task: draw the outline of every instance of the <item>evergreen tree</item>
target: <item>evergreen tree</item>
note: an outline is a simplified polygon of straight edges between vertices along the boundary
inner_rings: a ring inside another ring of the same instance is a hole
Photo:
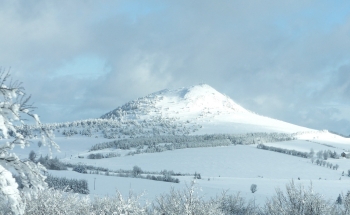
[[[338,199],[337,197],[336,203],[340,205],[341,203],[342,205],[343,200],[342,202],[342,197],[339,193]]]
[[[250,188],[251,192],[254,193],[257,191],[257,185],[256,184],[252,184]]]
[[[33,162],[35,162],[36,156],[37,156],[35,152],[32,150],[31,150],[29,154],[29,155],[28,159],[32,161]]]

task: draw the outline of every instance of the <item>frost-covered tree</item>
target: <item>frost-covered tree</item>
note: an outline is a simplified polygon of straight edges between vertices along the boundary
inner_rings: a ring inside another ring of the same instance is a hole
[[[132,173],[134,177],[138,177],[138,175],[139,175],[144,172],[142,170],[140,167],[136,166],[134,166],[132,172]]]
[[[30,97],[25,94],[24,89],[21,85],[21,82],[8,80],[10,79],[10,73],[3,70],[0,73],[0,135],[2,138],[8,140],[4,143],[0,144],[0,202],[7,204],[12,212],[15,214],[24,214],[25,206],[19,193],[18,186],[9,170],[17,172],[23,184],[23,193],[26,194],[46,188],[45,177],[41,174],[45,169],[42,165],[34,163],[30,161],[23,161],[19,159],[17,155],[12,152],[12,150],[15,146],[19,146],[22,148],[29,145],[29,141],[16,129],[16,125],[24,124],[24,120],[33,119],[40,128],[41,124],[38,115],[32,113],[34,108],[29,102]],[[49,145],[50,151],[52,147],[58,149],[58,145],[53,140],[52,134],[48,129],[40,129],[41,141],[44,145]]]
[[[309,153],[309,157],[312,158],[314,157],[315,153],[313,148],[311,148]]]
[[[172,215],[178,214],[189,215],[204,215],[211,214],[220,215],[224,215],[220,207],[220,202],[216,201],[212,199],[208,201],[204,201],[197,191],[197,187],[196,187],[194,182],[192,181],[190,185],[185,188],[187,189],[181,190],[176,190],[173,188],[171,189],[170,194],[166,194],[158,196],[153,204],[152,210],[152,214],[159,215],[167,214]]]
[[[325,161],[326,160],[329,158],[329,152],[325,150],[323,153],[323,157]]]
[[[316,154],[318,159],[323,159],[323,151],[321,150],[316,153],[318,154]]]
[[[265,205],[265,214],[273,215],[277,214],[290,215],[302,214],[304,215],[308,214],[312,215],[321,214],[331,214],[332,209],[332,205],[328,202],[319,194],[314,192],[311,183],[309,189],[305,189],[300,183],[298,187],[292,180],[291,183],[287,184],[285,193],[279,189],[276,189],[276,194],[270,199],[268,199]],[[345,213],[338,213],[341,214],[347,214]]]
[[[252,184],[250,188],[251,192],[254,193],[257,191],[257,185],[256,184]]]

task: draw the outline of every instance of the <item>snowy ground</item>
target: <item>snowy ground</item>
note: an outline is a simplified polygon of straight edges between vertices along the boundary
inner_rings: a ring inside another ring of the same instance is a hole
[[[340,166],[338,170],[333,170],[312,164],[311,160],[284,154],[258,149],[253,145],[245,146],[241,145],[222,147],[183,149],[158,153],[139,154],[132,156],[125,156],[102,159],[94,159],[78,158],[78,154],[83,156],[92,145],[105,140],[97,138],[66,138],[60,137],[55,140],[60,144],[61,153],[54,152],[54,156],[58,157],[65,162],[87,164],[116,170],[121,169],[130,170],[136,165],[147,171],[173,170],[175,172],[194,174],[196,172],[201,174],[202,180],[196,180],[197,187],[201,189],[200,194],[208,198],[218,195],[225,190],[232,195],[238,192],[248,199],[254,198],[259,203],[265,202],[266,198],[271,197],[275,192],[275,188],[284,189],[285,185],[292,180],[307,187],[312,183],[315,190],[330,199],[335,199],[341,192],[346,193],[350,177],[342,176],[342,172],[350,169],[350,162],[346,159],[328,159],[327,161]],[[143,201],[152,200],[160,194],[169,192],[172,186],[176,189],[183,189],[194,179],[190,176],[179,176],[180,184],[140,179],[90,174],[82,174],[71,171],[49,171],[53,175],[88,180],[91,196],[98,195],[115,195],[115,191],[119,190],[123,195],[128,195],[130,190],[138,194],[144,193]],[[308,152],[312,148],[316,151],[328,149],[331,147],[304,140],[295,140],[291,141],[266,144],[284,148]],[[22,158],[26,157],[30,150],[38,151],[43,154],[47,153],[43,148],[39,148],[35,143],[29,148],[15,150]],[[252,195],[249,189],[251,184],[258,184],[258,191]],[[340,153],[342,149],[331,148]],[[106,153],[114,150],[104,149]],[[328,144],[333,143],[328,140]]]

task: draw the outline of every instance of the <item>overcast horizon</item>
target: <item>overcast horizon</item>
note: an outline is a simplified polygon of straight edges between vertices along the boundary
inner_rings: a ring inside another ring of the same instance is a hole
[[[243,107],[256,113],[295,124],[316,129],[326,129],[350,136],[350,2],[342,1],[268,1],[154,1],[150,0],[138,1],[95,1],[91,0],[69,1],[40,0],[36,1],[15,0],[11,1],[0,0],[0,21],[1,29],[0,66],[6,70],[10,68],[13,79],[22,81],[27,93],[32,95],[32,99],[43,122],[61,122],[98,117],[129,101],[166,88],[173,89],[205,83],[231,98]]]

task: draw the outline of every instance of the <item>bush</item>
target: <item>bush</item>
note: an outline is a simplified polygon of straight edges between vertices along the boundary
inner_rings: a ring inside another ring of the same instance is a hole
[[[154,176],[148,175],[147,174],[146,179],[159,181],[170,182],[174,183],[178,183],[181,181],[177,178],[175,178],[168,174],[169,175],[157,176],[152,175]]]
[[[87,172],[87,170],[85,166],[79,165],[77,167],[76,165],[73,169],[73,171],[76,171],[77,172],[86,174]]]
[[[156,198],[155,202],[153,206],[152,214],[158,215],[169,214],[184,214],[207,215],[205,214],[225,215],[220,208],[221,206],[219,201],[213,200],[205,201],[197,194],[196,189],[193,182],[185,190],[181,191],[175,191],[173,187],[169,194],[162,195]]]
[[[70,192],[84,194],[89,194],[89,190],[87,181],[83,179],[79,180],[75,179],[68,179],[64,177],[57,177],[49,175],[48,175],[46,179],[45,180],[47,183],[49,188],[57,189]]]
[[[239,192],[235,195],[229,195],[228,197],[224,191],[220,200],[220,208],[222,212],[226,215],[232,214],[245,215],[253,215],[262,214],[260,211],[259,207],[254,203],[256,202],[252,200],[247,203],[246,203],[244,198],[240,197]]]
[[[61,190],[47,189],[36,193],[30,192],[23,196],[26,205],[25,212],[26,215],[36,215],[40,214],[51,215],[56,215],[107,214],[149,215],[236,215],[348,215],[350,211],[350,192],[346,195],[339,195],[337,201],[326,201],[319,193],[314,193],[311,185],[308,189],[304,189],[301,185],[296,186],[293,181],[286,185],[286,192],[277,189],[275,196],[268,200],[261,208],[252,200],[247,203],[239,194],[233,195],[227,195],[224,191],[221,196],[207,200],[203,199],[203,196],[198,195],[197,189],[193,182],[183,190],[176,191],[172,188],[169,193],[158,196],[155,200],[152,205],[140,203],[140,196],[136,196],[131,194],[125,199],[118,191],[116,196],[112,197],[111,196],[90,198],[86,196],[71,193],[67,193]],[[0,201],[0,215],[10,214],[9,205]]]
[[[118,153],[111,152],[109,153],[105,155],[104,155],[101,153],[92,153],[87,156],[88,159],[98,159],[107,158],[118,157],[122,156]]]
[[[140,167],[136,166],[135,167],[134,165],[133,170],[132,172],[134,177],[136,177],[142,173],[143,173],[142,169]]]
[[[101,153],[94,153],[96,154],[92,153],[88,155],[87,158],[90,159],[101,159],[103,157]]]
[[[312,184],[307,191],[302,185],[296,186],[293,180],[291,183],[286,185],[286,193],[283,193],[280,189],[276,189],[276,195],[269,199],[265,205],[265,210],[266,214],[281,214],[285,215],[306,214],[314,215],[323,214],[331,214],[332,205],[321,197],[323,196],[313,191]]]
[[[202,178],[200,173],[195,172],[194,177],[194,179],[201,179]]]
[[[32,193],[32,196],[26,196],[26,206],[25,215],[37,215],[41,214],[50,215],[54,215],[58,214],[63,215],[72,215],[105,214],[110,214],[147,215],[147,205],[143,206],[139,205],[139,196],[135,196],[131,195],[127,198],[125,200],[119,192],[115,197],[96,197],[92,200],[87,196],[83,196],[75,194],[66,193],[60,190],[49,189],[44,191],[39,192],[36,197]],[[1,210],[0,214],[2,214],[1,212],[5,210]]]
[[[256,184],[252,184],[250,188],[251,192],[254,193],[257,191],[257,185]]]
[[[67,170],[67,165],[59,161],[59,159],[57,157],[53,159],[50,159],[48,156],[44,157],[41,156],[36,162],[37,163],[39,162],[41,164],[47,169],[52,170]]]

